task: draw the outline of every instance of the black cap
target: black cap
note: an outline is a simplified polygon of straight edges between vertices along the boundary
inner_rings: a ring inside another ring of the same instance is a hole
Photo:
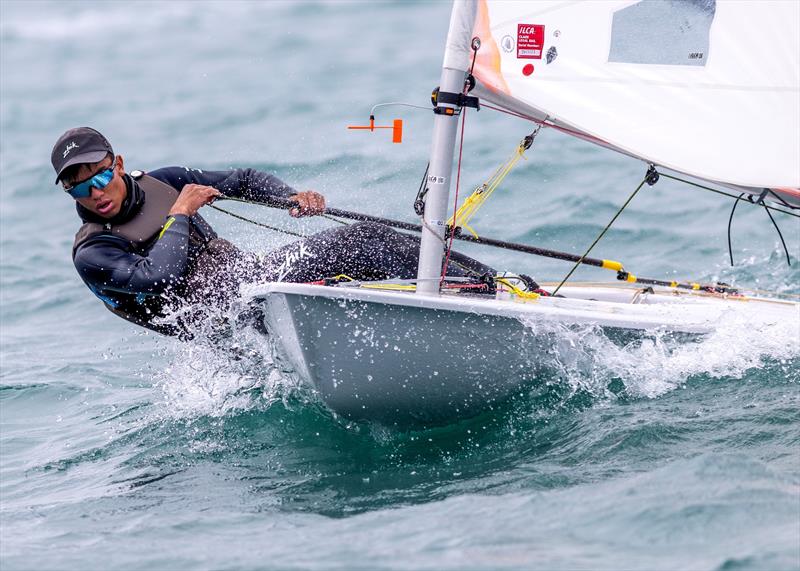
[[[79,127],[67,131],[56,141],[51,154],[51,162],[57,174],[55,182],[59,182],[62,172],[69,167],[77,164],[94,163],[102,161],[109,153],[113,155],[113,150],[109,142],[101,133],[89,127]]]

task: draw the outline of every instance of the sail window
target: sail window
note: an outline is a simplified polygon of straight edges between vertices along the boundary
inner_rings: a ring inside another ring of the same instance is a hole
[[[610,48],[608,61],[622,63],[698,66],[704,66],[709,56],[709,34],[716,10],[716,0],[644,0],[616,11],[613,16]]]

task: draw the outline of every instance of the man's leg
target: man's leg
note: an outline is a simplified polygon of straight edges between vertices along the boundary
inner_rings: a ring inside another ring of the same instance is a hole
[[[324,231],[287,245],[269,254],[262,263],[259,279],[271,281],[308,282],[343,274],[358,280],[375,280],[391,278],[412,279],[417,276],[419,237],[400,233],[380,224],[366,222]],[[492,268],[458,252],[451,252],[448,276],[480,276],[486,273],[495,273]]]

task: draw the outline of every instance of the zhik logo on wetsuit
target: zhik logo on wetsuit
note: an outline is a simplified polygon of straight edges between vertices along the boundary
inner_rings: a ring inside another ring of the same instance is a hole
[[[305,258],[315,258],[316,256],[308,249],[304,243],[301,243],[295,251],[290,251],[286,252],[284,261],[281,264],[278,269],[278,276],[277,281],[282,282],[287,275],[293,270],[296,263]]]
[[[68,144],[64,150],[62,158],[66,158],[70,151],[75,148],[79,148],[79,145],[73,141]]]

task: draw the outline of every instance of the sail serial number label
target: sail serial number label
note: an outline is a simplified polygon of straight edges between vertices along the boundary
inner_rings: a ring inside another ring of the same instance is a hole
[[[534,59],[541,59],[543,50],[545,25],[518,24],[517,45],[517,58]]]

